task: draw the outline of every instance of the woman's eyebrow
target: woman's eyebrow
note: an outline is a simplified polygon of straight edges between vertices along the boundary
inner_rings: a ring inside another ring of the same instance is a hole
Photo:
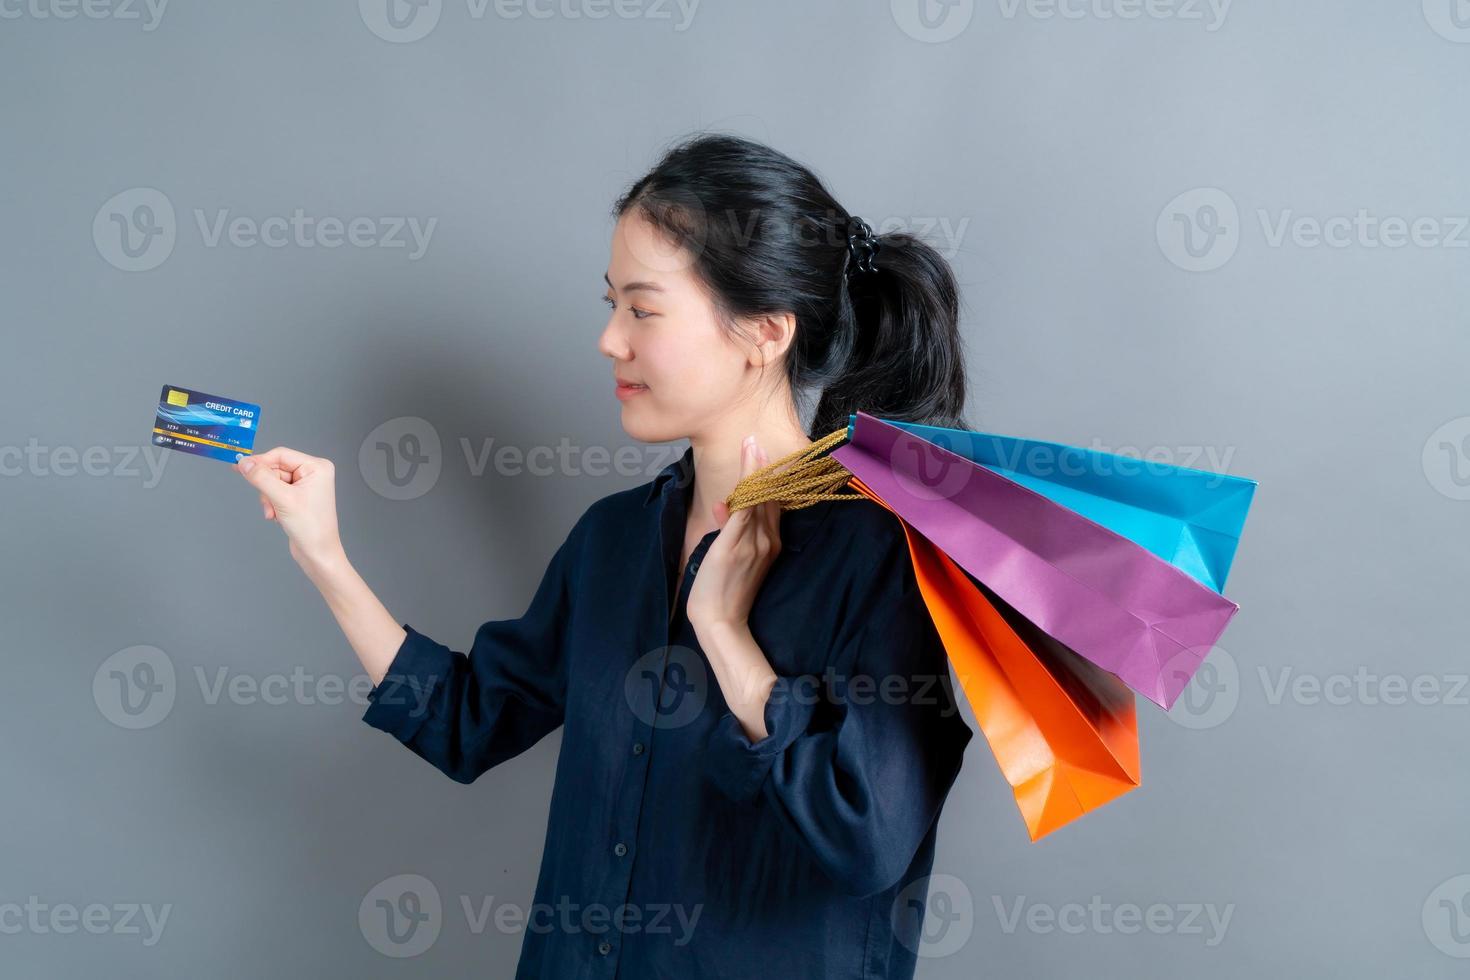
[[[654,282],[632,282],[625,285],[622,291],[626,293],[629,292],[639,291],[664,292],[663,287]],[[610,288],[617,290],[605,272],[604,278]]]

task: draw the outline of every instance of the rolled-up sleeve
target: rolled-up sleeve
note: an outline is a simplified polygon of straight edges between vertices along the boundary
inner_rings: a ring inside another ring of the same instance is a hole
[[[805,844],[819,867],[848,894],[865,897],[890,887],[902,876],[937,815],[960,767],[965,748],[974,733],[957,711],[949,681],[948,660],[920,592],[909,576],[907,589],[882,601],[833,659],[836,684],[810,674],[776,677],[764,710],[767,736],[751,743],[732,711],[721,716],[706,745],[706,774],[735,802],[772,807]]]
[[[551,559],[526,612],[518,618],[486,621],[477,629],[468,653],[456,652],[404,623],[405,637],[382,680],[370,692],[362,721],[391,735],[454,780],[469,784],[494,765],[520,754],[564,722],[567,676],[566,628],[571,616],[578,540],[583,521],[578,521]]]

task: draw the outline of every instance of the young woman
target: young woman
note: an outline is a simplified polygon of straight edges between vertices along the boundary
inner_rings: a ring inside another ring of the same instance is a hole
[[[915,581],[902,527],[888,510],[861,496],[785,508],[773,501],[730,511],[724,502],[742,477],[846,424],[852,412],[959,427],[965,388],[957,290],[946,261],[909,234],[876,235],[841,207],[811,171],[773,149],[733,136],[703,135],[683,140],[617,202],[605,297],[611,311],[597,347],[610,361],[624,429],[635,440],[656,443],[688,438],[690,447],[651,481],[593,502],[555,553],[524,616],[482,624],[467,654],[454,651],[392,617],[349,564],[337,531],[332,462],[279,447],[236,464],[288,538],[291,554],[322,594],[375,685],[364,717],[455,780],[467,783],[564,725],[540,873],[517,978],[911,978],[939,815],[973,732],[956,711],[945,654]],[[799,422],[798,397],[818,394],[809,425]]]

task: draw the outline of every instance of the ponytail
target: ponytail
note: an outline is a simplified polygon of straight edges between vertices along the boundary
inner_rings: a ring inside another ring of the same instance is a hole
[[[959,328],[959,293],[951,268],[938,250],[906,232],[877,235],[876,272],[856,272],[847,278],[837,298],[835,364],[814,411],[810,432],[815,438],[846,425],[850,415],[860,410],[876,416],[952,428],[967,428],[964,418],[966,387],[963,341]]]

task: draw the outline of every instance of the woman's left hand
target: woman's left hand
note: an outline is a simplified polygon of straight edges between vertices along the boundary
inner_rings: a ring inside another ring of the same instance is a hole
[[[771,501],[740,509],[731,514],[723,501],[715,504],[715,516],[721,529],[712,542],[695,577],[686,604],[688,618],[697,631],[719,626],[744,626],[761,584],[780,551],[779,524],[781,510],[779,502]],[[752,436],[742,444],[740,478],[769,463],[766,453],[755,444]]]

